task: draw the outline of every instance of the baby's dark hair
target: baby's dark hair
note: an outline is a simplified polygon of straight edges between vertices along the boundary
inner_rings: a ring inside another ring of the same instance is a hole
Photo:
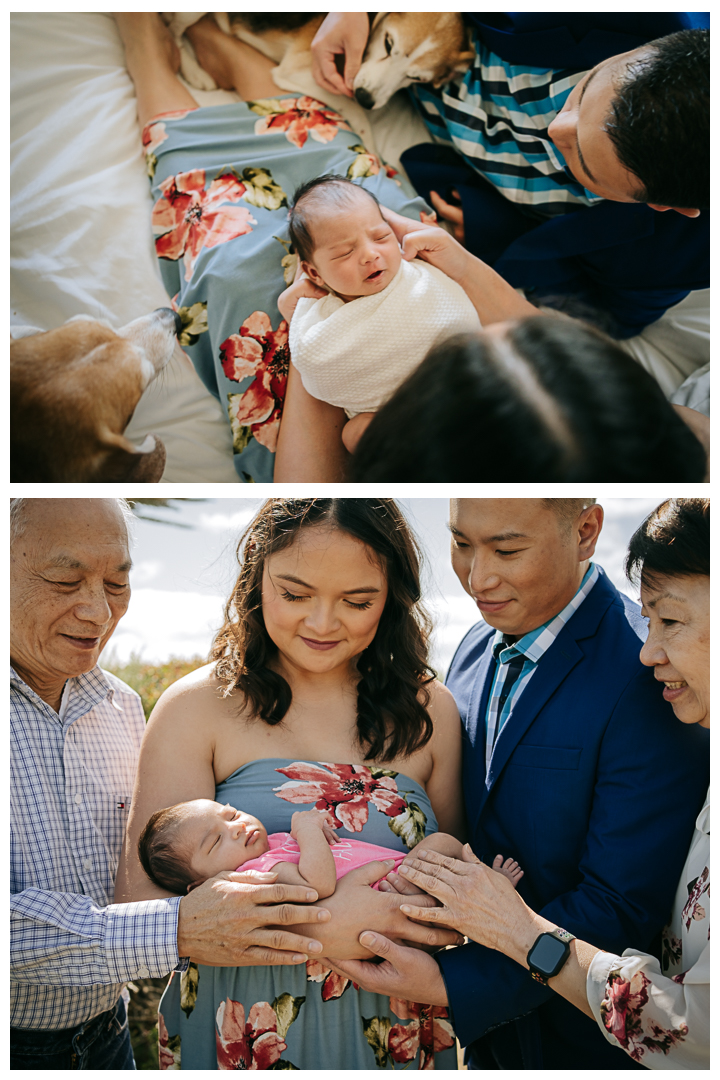
[[[138,841],[138,851],[141,863],[146,874],[155,884],[177,895],[185,894],[189,885],[195,881],[196,877],[191,868],[190,853],[179,841],[177,834],[179,825],[186,819],[188,803],[181,803],[154,812],[146,824]]]
[[[346,208],[355,197],[356,192],[361,191],[380,207],[379,201],[372,192],[340,175],[325,175],[306,182],[295,191],[293,198],[293,204],[289,214],[289,230],[291,243],[301,261],[310,261],[316,246],[311,233],[309,220],[313,205],[317,205],[322,198],[324,206],[329,199],[339,208]]]

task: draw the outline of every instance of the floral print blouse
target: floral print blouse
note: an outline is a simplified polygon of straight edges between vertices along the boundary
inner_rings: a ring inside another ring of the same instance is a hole
[[[710,813],[709,793],[697,820],[687,859],[681,876],[670,922],[663,932],[662,964],[653,956],[628,950],[621,957],[603,952],[596,954],[590,966],[587,983],[588,1000],[597,1021],[608,1040],[626,1051],[631,1058],[650,1069],[709,1069],[710,1017],[710,946],[709,942],[710,910]]]

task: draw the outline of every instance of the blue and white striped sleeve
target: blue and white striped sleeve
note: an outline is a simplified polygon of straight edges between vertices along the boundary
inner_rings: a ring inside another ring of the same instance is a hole
[[[67,893],[54,893],[32,888],[11,896],[11,972],[13,980],[20,982],[79,986],[116,984],[137,978],[162,977],[178,965],[177,925],[180,896],[98,907],[89,896]]]

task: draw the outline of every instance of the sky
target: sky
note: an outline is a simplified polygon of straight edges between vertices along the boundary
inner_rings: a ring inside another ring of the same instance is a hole
[[[239,536],[264,500],[224,498],[176,502],[177,509],[145,510],[163,518],[163,523],[137,521],[133,548],[132,597],[128,611],[111,640],[102,660],[123,663],[134,654],[147,663],[161,663],[172,657],[207,656],[214,632],[221,626],[224,601],[236,577],[237,565],[235,552]],[[455,648],[468,628],[480,619],[477,607],[463,590],[451,567],[449,534],[447,530],[448,499],[410,498],[397,500],[417,536],[425,556],[423,580],[425,602],[433,618],[432,661],[441,674],[446,671]],[[637,593],[624,577],[622,566],[627,542],[637,526],[662,499],[604,499],[605,522],[595,557],[618,588],[635,597]]]

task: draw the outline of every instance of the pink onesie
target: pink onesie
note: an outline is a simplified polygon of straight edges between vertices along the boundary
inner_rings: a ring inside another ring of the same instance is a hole
[[[396,872],[406,855],[400,852],[355,839],[339,839],[337,844],[329,846],[335,860],[338,879],[354,869],[376,860],[393,860],[395,864],[393,868]],[[251,869],[261,871],[270,871],[275,864],[282,862],[290,862],[298,864],[300,859],[300,849],[298,843],[286,831],[268,835],[269,849],[265,854],[244,863],[236,869],[240,871]],[[374,883],[373,888],[377,888],[378,883]]]

